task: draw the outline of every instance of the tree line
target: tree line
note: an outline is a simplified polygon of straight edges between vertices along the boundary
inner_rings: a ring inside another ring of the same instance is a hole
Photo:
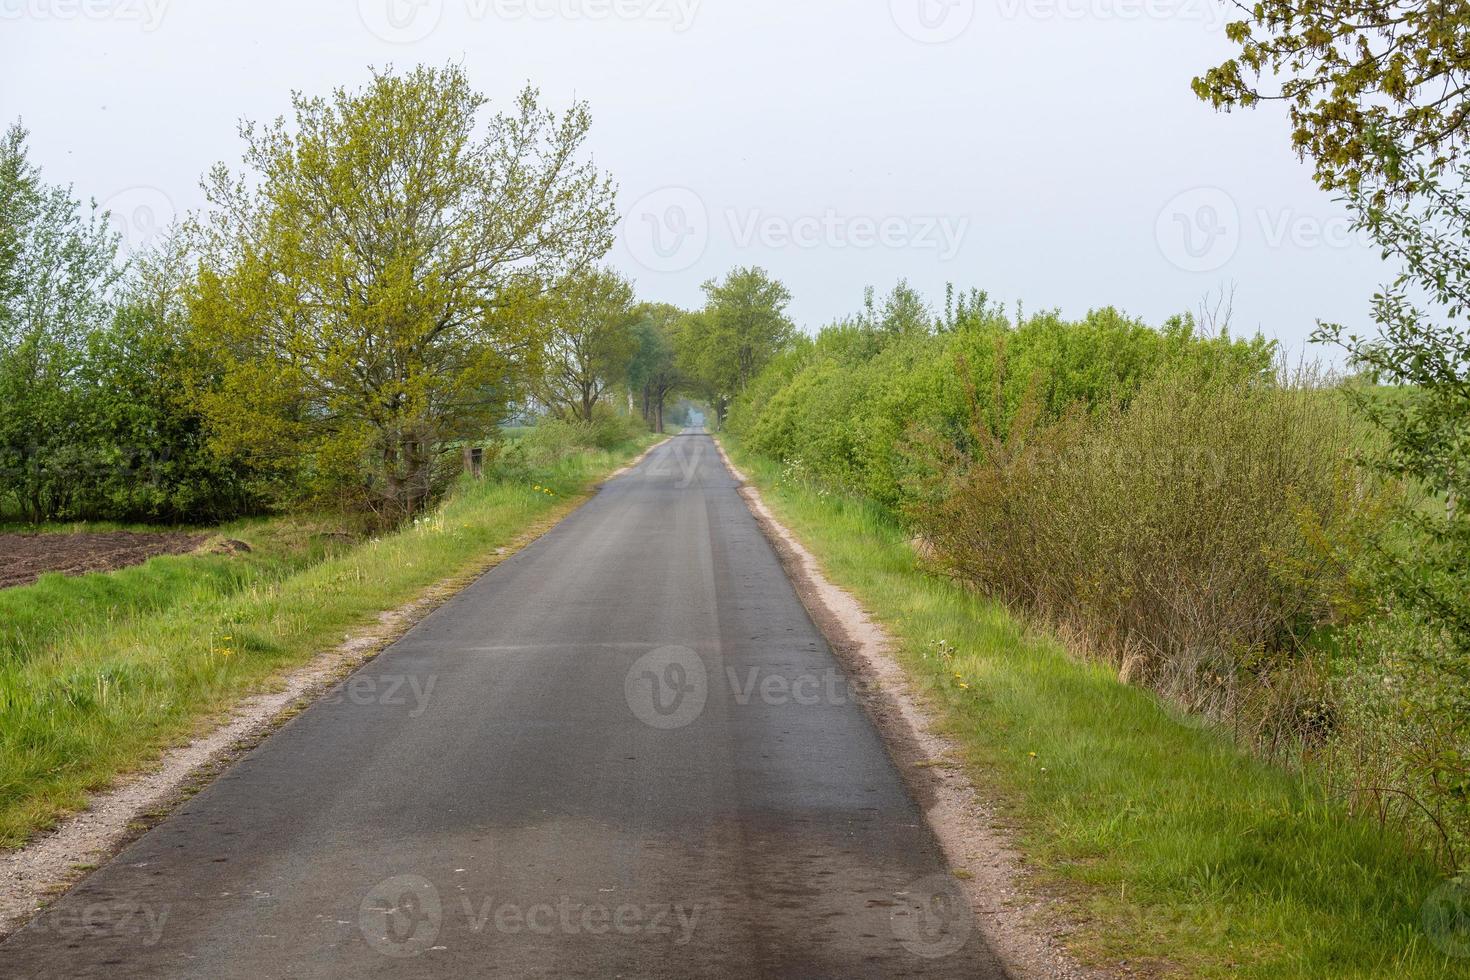
[[[457,445],[492,441],[512,418],[549,413],[590,425],[607,413],[633,414],[661,432],[669,399],[683,395],[709,403],[720,417],[738,389],[792,337],[788,292],[759,268],[740,269],[705,285],[706,305],[698,311],[639,301],[632,282],[604,264],[617,221],[614,181],[584,153],[592,118],[585,102],[555,112],[528,86],[507,109],[492,113],[460,67],[374,72],[365,87],[293,97],[290,120],[241,124],[242,163],[216,165],[202,178],[206,207],[175,224],[149,251],[124,259],[104,213],[66,187],[49,185],[29,158],[26,130],[16,122],[0,146],[0,512],[35,522],[65,519],[208,522],[250,512],[331,501],[397,521],[430,505],[457,472]]]

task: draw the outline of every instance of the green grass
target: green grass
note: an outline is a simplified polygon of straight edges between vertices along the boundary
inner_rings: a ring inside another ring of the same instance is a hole
[[[45,641],[37,631],[47,615],[24,597],[15,605],[32,608],[25,655],[0,654],[0,846],[14,847],[84,804],[89,795],[206,726],[211,718],[342,639],[344,632],[370,624],[381,611],[399,606],[437,584],[471,575],[486,565],[495,551],[531,527],[558,518],[595,482],[651,441],[651,436],[614,452],[581,452],[513,481],[465,481],[439,510],[403,530],[309,564],[289,575],[230,571],[210,558],[155,559],[135,569],[61,583],[48,581],[15,592],[55,589],[81,611],[79,622]],[[125,612],[109,616],[100,611],[121,606]]]
[[[962,747],[970,774],[985,797],[997,800],[1015,827],[1038,888],[1061,898],[1076,924],[1067,942],[1087,962],[1117,961],[1192,977],[1470,977],[1470,961],[1442,955],[1420,925],[1423,905],[1441,879],[1429,859],[1367,820],[1351,818],[1309,782],[1242,754],[1223,736],[1167,708],[1146,691],[1120,684],[1111,670],[1073,660],[1055,641],[1026,629],[998,605],[919,569],[902,530],[876,505],[782,481],[778,465],[746,453],[726,438],[727,448],[785,523],[808,545],[833,580],[852,591],[896,639],[900,658],[922,689],[931,690],[944,728]]]
[[[239,520],[212,530],[215,536],[245,541],[253,550],[239,555],[205,554],[157,556],[141,564],[110,572],[71,576],[49,572],[30,585],[0,590],[0,664],[26,660],[71,637],[141,616],[155,615],[175,605],[199,603],[228,596],[251,586],[283,578],[345,549],[353,537],[340,529],[340,522],[326,516]],[[91,524],[77,526],[77,530],[99,530]],[[47,533],[66,533],[52,526]]]

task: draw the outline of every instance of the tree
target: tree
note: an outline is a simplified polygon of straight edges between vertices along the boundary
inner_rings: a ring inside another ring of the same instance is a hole
[[[1407,205],[1380,207],[1365,187],[1352,200],[1359,227],[1369,231],[1387,258],[1399,260],[1403,271],[1373,298],[1373,314],[1380,331],[1372,338],[1350,333],[1340,324],[1320,324],[1313,339],[1341,345],[1374,382],[1392,389],[1358,391],[1358,404],[1388,437],[1379,464],[1384,470],[1446,501],[1442,512],[1415,508],[1402,517],[1415,530],[1412,559],[1400,566],[1402,593],[1446,623],[1455,623],[1470,664],[1470,594],[1466,590],[1464,555],[1470,552],[1470,517],[1463,504],[1470,496],[1470,261],[1470,245],[1464,234],[1470,223],[1470,166],[1460,165],[1449,182],[1421,170],[1412,177],[1421,190]]]
[[[121,520],[215,522],[262,508],[255,477],[236,461],[223,459],[210,448],[205,421],[188,396],[190,383],[215,369],[190,340],[186,295],[192,278],[194,256],[176,228],[148,251],[131,259],[110,323],[91,334],[79,373],[85,395],[81,423],[73,437],[82,445],[89,466],[75,483],[75,514]]]
[[[29,520],[40,521],[60,515],[69,504],[77,471],[85,465],[73,437],[84,403],[78,380],[89,334],[103,324],[109,314],[111,290],[120,273],[116,260],[118,237],[108,230],[105,215],[73,198],[71,188],[44,184],[36,167],[27,160],[26,132],[18,123],[9,128],[0,144],[0,405],[0,491],[12,497]]]
[[[641,394],[643,416],[653,430],[660,433],[664,432],[664,411],[667,398],[687,382],[677,360],[678,333],[688,313],[673,305],[661,303],[645,303],[638,308],[639,318],[635,327],[636,350],[629,368],[629,381],[635,391]]]
[[[1385,178],[1378,188],[1379,202],[1391,194],[1413,191],[1414,160],[1426,163],[1431,174],[1456,157],[1470,133],[1470,42],[1470,2],[1455,0],[1262,0],[1252,5],[1231,2],[1248,16],[1227,26],[1227,36],[1239,46],[1241,53],[1193,80],[1194,93],[1217,108],[1250,107],[1265,99],[1286,102],[1291,116],[1293,147],[1315,161],[1317,181],[1326,189],[1355,188],[1363,178]],[[1283,78],[1278,90],[1264,90],[1260,82],[1265,75]]]
[[[630,282],[612,270],[594,268],[571,275],[545,302],[544,313],[548,334],[544,372],[540,387],[542,400],[567,416],[591,423],[596,405],[613,385],[625,379],[638,344],[633,331],[638,318],[633,306],[634,292]]]
[[[543,336],[528,312],[547,286],[602,255],[611,246],[614,217],[612,182],[579,156],[591,122],[586,104],[577,103],[560,116],[540,107],[535,89],[524,89],[510,112],[494,115],[479,137],[476,122],[486,102],[457,66],[379,72],[360,90],[337,89],[328,98],[293,95],[294,123],[242,124],[245,173],[237,176],[218,164],[204,182],[209,211],[199,283],[190,301],[196,340],[220,366],[219,377],[197,391],[220,451],[289,473],[321,494],[352,494],[390,520],[422,508],[446,474],[450,442],[489,437],[511,401],[534,377]]]
[[[1418,190],[1411,199],[1384,208],[1371,188],[1364,186],[1350,199],[1359,227],[1369,231],[1387,258],[1399,260],[1403,271],[1373,298],[1377,336],[1354,335],[1338,324],[1320,324],[1313,339],[1340,344],[1374,384],[1352,390],[1360,409],[1384,434],[1382,450],[1369,461],[1420,494],[1410,495],[1375,539],[1369,575],[1380,620],[1395,623],[1387,671],[1401,675],[1402,687],[1414,694],[1393,706],[1396,722],[1409,730],[1439,731],[1444,738],[1425,740],[1407,770],[1424,772],[1426,779],[1415,789],[1455,812],[1461,828],[1470,828],[1470,661],[1470,516],[1464,504],[1470,497],[1470,248],[1465,236],[1470,224],[1470,164],[1435,173],[1424,165],[1409,176]]]
[[[707,303],[700,313],[688,319],[682,334],[682,360],[691,375],[699,379],[714,406],[718,418],[722,423],[730,401],[744,389],[766,363],[789,343],[796,329],[785,313],[792,296],[785,286],[758,267],[737,268],[720,281],[710,280],[703,284]]]
[[[935,317],[919,294],[904,279],[900,279],[885,298],[881,312],[876,306],[874,289],[870,286],[865,290],[864,312],[859,322],[865,328],[886,338],[928,334],[934,329]]]

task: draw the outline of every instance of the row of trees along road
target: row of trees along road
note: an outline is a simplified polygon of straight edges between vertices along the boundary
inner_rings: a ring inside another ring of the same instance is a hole
[[[66,517],[206,521],[256,509],[320,501],[345,502],[392,522],[421,511],[457,472],[457,444],[495,439],[502,423],[530,408],[590,424],[617,406],[662,430],[665,403],[677,394],[708,401],[721,418],[731,399],[792,336],[787,289],[756,268],[705,284],[706,304],[697,312],[637,300],[633,283],[601,264],[612,244],[617,219],[614,183],[583,152],[592,119],[585,103],[554,113],[527,87],[507,110],[491,114],[460,67],[374,72],[364,88],[293,96],[290,119],[241,124],[242,166],[216,165],[203,179],[207,208],[181,222],[153,252],[122,262],[105,214],[76,200],[69,188],[47,187],[27,158],[25,132],[17,123],[0,146],[0,431],[0,510],[38,521]]]

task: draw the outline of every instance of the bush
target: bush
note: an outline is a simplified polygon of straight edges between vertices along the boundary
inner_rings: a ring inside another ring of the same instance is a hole
[[[533,469],[543,468],[587,450],[613,450],[627,445],[648,432],[645,422],[635,417],[599,410],[591,422],[548,415],[507,440],[487,463],[488,471],[501,478],[514,478]]]
[[[727,426],[748,448],[787,463],[799,461],[806,472],[844,491],[860,494],[898,511],[911,502],[915,483],[925,472],[906,445],[916,431],[966,453],[976,450],[974,392],[982,393],[984,405],[977,415],[987,430],[1005,432],[1029,395],[1045,419],[1056,420],[1076,404],[1089,409],[1127,401],[1143,382],[1168,365],[1189,365],[1201,377],[1257,378],[1271,372],[1274,346],[1259,338],[1248,341],[1199,335],[1191,317],[1175,318],[1158,331],[1109,307],[1072,323],[1051,311],[1014,323],[980,294],[976,303],[938,330],[890,331],[880,323],[839,323],[772,362],[731,408]]]
[[[1470,721],[1464,704],[1470,681],[1446,632],[1400,608],[1353,623],[1337,640],[1331,691],[1336,721],[1335,734],[1323,761],[1332,781],[1354,810],[1369,813],[1385,824],[1393,824],[1431,841],[1439,850],[1444,866],[1464,870],[1470,855]]]
[[[1114,661],[1127,676],[1209,715],[1267,727],[1260,734],[1273,739],[1283,724],[1303,735],[1320,722],[1310,690],[1283,684],[1281,672],[1323,625],[1332,622],[1350,587],[1350,566],[1323,542],[1349,539],[1351,526],[1374,510],[1373,492],[1360,479],[1353,457],[1360,435],[1342,399],[1309,383],[1266,385],[1201,379],[1190,371],[1167,372],[1143,387],[1128,406],[1113,405],[1089,415],[1075,411],[1054,425],[1021,426],[987,446],[978,458],[954,458],[946,495],[914,507],[912,514],[946,570],[1058,627],[1081,648]],[[1286,704],[1271,704],[1268,719],[1257,718],[1259,694],[1268,689],[1284,695]]]

